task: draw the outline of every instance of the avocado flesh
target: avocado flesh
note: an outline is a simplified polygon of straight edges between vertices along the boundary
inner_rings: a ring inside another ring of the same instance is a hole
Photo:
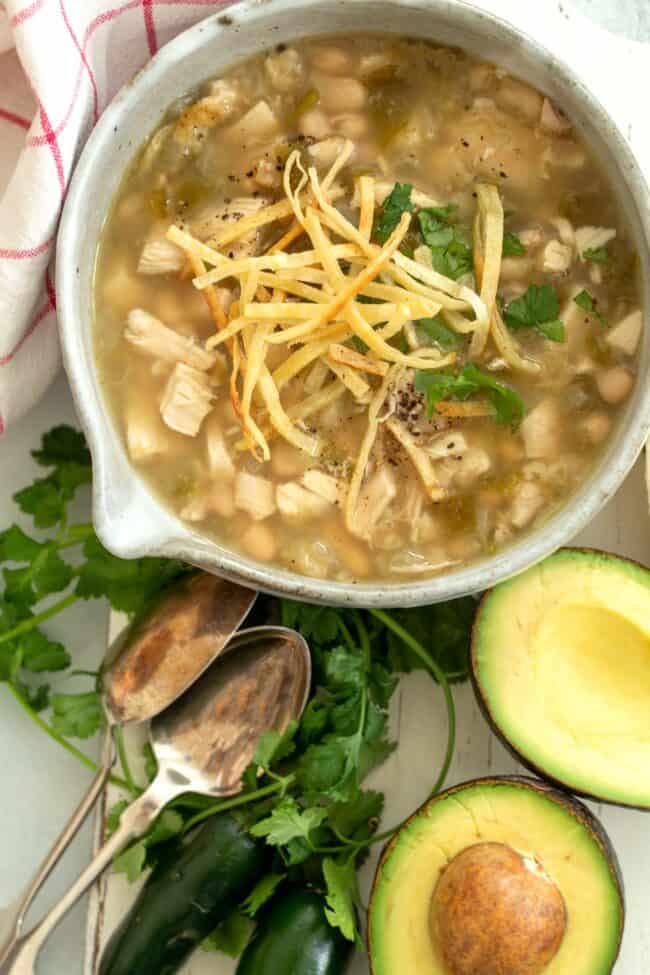
[[[631,806],[650,807],[650,571],[634,563],[599,552],[565,549],[517,577],[498,586],[486,596],[474,628],[473,661],[475,682],[492,721],[510,746],[531,766],[579,793]]]
[[[442,869],[463,849],[480,842],[505,843],[523,855],[534,857],[561,892],[567,908],[568,925],[559,951],[547,966],[543,975],[609,975],[618,951],[623,913],[621,897],[615,870],[598,838],[568,800],[558,801],[554,793],[518,780],[484,780],[448,791],[425,805],[402,829],[388,849],[377,871],[370,913],[370,958],[374,975],[449,975],[430,929],[431,900]]]

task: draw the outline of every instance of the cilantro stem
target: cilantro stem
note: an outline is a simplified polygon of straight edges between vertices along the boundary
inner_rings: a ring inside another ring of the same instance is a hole
[[[18,689],[12,683],[6,683],[7,687],[17,702],[28,716],[51,738],[59,744],[91,771],[95,773],[99,772],[99,766],[68,740],[60,734],[34,710],[30,706]],[[131,791],[129,784],[126,780],[111,773],[109,780],[115,785],[127,791]]]
[[[444,695],[448,720],[448,728],[447,745],[443,765],[431,791],[431,795],[435,795],[441,788],[447,776],[451,763],[455,747],[456,725],[455,705],[448,681],[444,672],[418,641],[400,624],[388,612],[371,608],[368,612],[396,634],[422,661],[441,686]]]
[[[357,630],[361,647],[367,662],[369,661],[371,650],[370,638],[367,627],[365,625],[359,613],[355,611],[354,616],[354,620]]]
[[[133,778],[125,746],[122,726],[116,725],[113,731],[117,752],[125,781],[130,792],[135,796],[139,795],[141,791],[135,782]]]
[[[0,635],[0,644],[11,640],[20,635],[33,629],[41,623],[64,610],[79,599],[75,592],[72,592],[48,608],[37,614],[19,623],[11,629],[1,634]]]
[[[185,824],[183,832],[186,832],[201,822],[215,815],[266,797],[280,791],[285,791],[293,783],[295,776],[291,774],[278,781],[256,790],[215,804],[198,813]]]
[[[338,623],[339,629],[349,650],[354,653],[356,651],[356,647],[353,639],[348,628],[342,619],[338,618]]]

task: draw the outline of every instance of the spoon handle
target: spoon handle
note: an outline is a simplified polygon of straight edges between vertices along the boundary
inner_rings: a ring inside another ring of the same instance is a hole
[[[128,807],[122,815],[119,828],[101,848],[88,866],[59,902],[31,931],[20,940],[11,965],[6,971],[8,975],[34,975],[37,957],[43,945],[51,933],[65,915],[100,876],[120,851],[133,839],[143,835],[171,796],[158,780],[154,780],[146,792]]]
[[[5,963],[18,942],[27,913],[39,891],[79,831],[105,785],[115,760],[115,747],[113,736],[110,732],[106,737],[102,752],[101,767],[90,784],[88,791],[68,821],[59,837],[41,865],[19,903],[3,913],[3,940],[0,944],[0,966]]]
[[[19,939],[26,915],[36,896],[72,840],[74,839],[105,785],[113,763],[113,748],[111,742],[111,752],[105,756],[105,763],[98,771],[81,803],[70,818],[60,835],[42,863],[18,905],[8,911],[4,918],[3,933],[6,937],[0,946],[0,966],[8,959]]]

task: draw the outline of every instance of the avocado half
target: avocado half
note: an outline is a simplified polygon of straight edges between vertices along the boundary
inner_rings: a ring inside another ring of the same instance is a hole
[[[533,771],[581,795],[635,808],[650,809],[650,570],[624,558],[593,550],[563,549],[527,571],[495,587],[484,596],[475,619],[471,653],[472,678],[479,701],[494,730],[520,761]]]
[[[425,803],[403,826],[384,851],[376,872],[369,913],[369,955],[372,975],[492,975],[497,971],[510,975],[610,975],[620,948],[624,917],[622,881],[616,858],[603,828],[581,802],[543,783],[520,776],[477,779],[451,788]]]

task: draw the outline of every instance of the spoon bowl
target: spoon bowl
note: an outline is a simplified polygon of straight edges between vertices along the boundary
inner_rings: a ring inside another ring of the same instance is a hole
[[[290,721],[302,713],[309,693],[311,666],[307,644],[296,631],[278,626],[264,626],[244,630],[231,639],[219,664],[209,669],[191,689],[151,723],[150,740],[159,765],[159,775],[172,775],[178,783],[180,775],[185,777],[187,790],[218,796],[232,795],[240,790],[243,773],[252,760],[258,740],[265,733],[271,731],[284,732]]]
[[[207,573],[196,571],[182,576],[161,592],[147,610],[109,649],[102,671],[102,698],[109,724],[139,723],[153,718],[185,692],[222,652],[235,632],[251,610],[257,597],[256,592]]]

